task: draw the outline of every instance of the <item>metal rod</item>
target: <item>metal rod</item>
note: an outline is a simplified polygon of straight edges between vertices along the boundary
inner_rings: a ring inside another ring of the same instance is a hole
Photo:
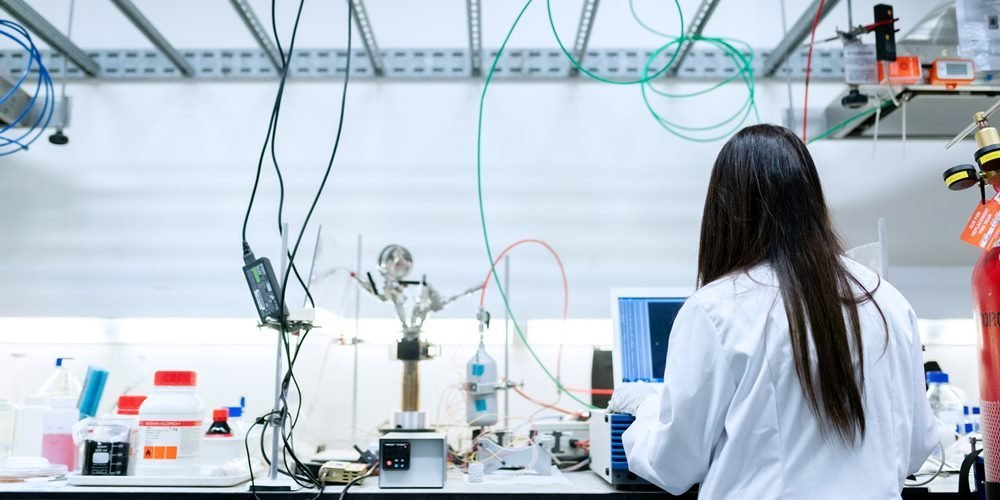
[[[280,71],[283,65],[281,57],[276,47],[251,7],[247,0],[230,0],[230,2],[259,46],[270,61],[276,70]]]
[[[375,39],[373,31],[363,0],[348,0],[352,7],[354,21],[357,28],[361,35],[373,72],[377,76],[383,76],[385,73],[385,66],[383,58]]]
[[[578,64],[582,65],[585,57],[596,16],[597,9],[599,5],[599,0],[585,0],[583,5],[576,36],[573,48],[571,53]],[[570,70],[570,76],[577,76],[580,70],[574,65]]]
[[[676,75],[679,71],[684,61],[690,52],[696,39],[702,35],[705,26],[721,0],[703,0],[693,18],[686,34],[686,38],[680,46],[678,55],[673,66],[670,70],[671,75]]]
[[[506,306],[504,309],[504,330],[505,334],[504,353],[504,377],[505,383],[509,383],[510,371],[510,348],[511,340],[509,324],[510,317]],[[510,389],[504,391],[504,430],[510,430]],[[507,294],[509,301],[510,293],[510,255],[504,257],[504,290]]]
[[[806,9],[802,16],[794,23],[778,45],[765,60],[762,74],[765,78],[773,76],[791,55],[801,49],[801,45],[810,33],[821,3],[822,1],[822,9],[819,13],[819,18],[821,22],[839,2],[839,0],[814,0]]]
[[[355,328],[353,340],[352,402],[351,409],[352,435],[352,443],[357,441],[356,433],[357,429],[358,403],[359,361],[360,310],[361,287],[354,287],[355,291]],[[362,235],[358,234],[357,243],[356,269],[360,270],[362,265],[362,254],[363,242]]]
[[[0,0],[0,6],[27,28],[79,67],[88,75],[94,77],[98,76],[101,69],[97,62],[66,36],[61,33],[41,15],[22,0]]]
[[[468,32],[469,38],[469,51],[471,75],[477,77],[481,75],[482,71],[482,39],[481,0],[466,0]]]
[[[848,25],[848,31],[854,27],[853,16],[852,0],[846,0],[847,5]]]
[[[269,420],[272,428],[272,437],[271,456],[269,472],[269,480],[277,480],[278,472],[277,468],[279,448],[279,440],[283,418],[281,407],[282,387],[281,387],[283,343],[284,332],[283,326],[278,328],[275,369],[275,385],[273,413]],[[282,223],[282,247],[280,263],[281,277],[286,274],[288,263],[288,223]],[[279,324],[285,325],[285,318],[279,318]],[[284,308],[283,303],[279,308]]]
[[[172,62],[183,75],[188,77],[193,76],[194,71],[191,65],[186,61],[181,53],[177,51],[130,0],[111,0],[113,4],[117,7],[150,42]]]

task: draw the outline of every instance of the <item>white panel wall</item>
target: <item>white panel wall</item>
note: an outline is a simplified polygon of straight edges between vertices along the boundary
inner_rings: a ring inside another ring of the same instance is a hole
[[[60,148],[45,144],[0,162],[0,268],[5,284],[0,290],[0,314],[82,316],[239,316],[253,313],[241,276],[240,225],[265,128],[273,84],[102,84],[70,86],[76,102],[70,145]],[[700,213],[710,168],[720,144],[692,144],[667,135],[651,119],[632,89],[592,84],[499,83],[491,89],[485,113],[484,180],[488,226],[495,251],[521,237],[547,239],[563,255],[571,285],[571,316],[607,316],[607,290],[613,286],[671,286],[694,281]],[[320,265],[354,267],[356,236],[364,235],[364,268],[372,269],[378,249],[394,241],[408,246],[416,256],[417,270],[446,292],[464,289],[482,279],[487,268],[476,202],[475,124],[480,85],[475,83],[360,83],[351,87],[342,149],[325,197],[313,220],[343,247]],[[875,240],[877,218],[888,218],[891,264],[911,267],[970,266],[977,254],[956,238],[976,201],[971,193],[953,194],[942,187],[939,174],[945,167],[969,160],[968,145],[945,152],[939,142],[889,142],[822,142],[812,146],[837,223],[849,246]],[[277,146],[288,189],[287,217],[296,230],[327,160],[336,121],[337,83],[291,84],[283,111]],[[514,295],[525,317],[558,317],[560,285],[552,260],[541,249],[527,249],[513,256]],[[277,262],[276,181],[267,164],[249,236],[256,252]],[[781,84],[761,84],[758,97],[763,121],[778,121],[785,98]],[[744,97],[735,86],[716,98],[718,117]],[[708,119],[693,105],[671,108],[679,120],[702,124]],[[827,103],[840,86],[816,86],[815,102]],[[467,300],[446,313],[459,317],[474,316],[475,304]],[[381,305],[364,302],[363,317],[388,314]],[[310,231],[303,248],[303,266],[311,255],[314,233]],[[964,282],[968,270],[954,270],[947,277]],[[963,317],[967,308],[944,312]]]

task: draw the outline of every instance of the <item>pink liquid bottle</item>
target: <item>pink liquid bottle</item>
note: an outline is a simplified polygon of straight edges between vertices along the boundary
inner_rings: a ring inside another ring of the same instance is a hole
[[[64,397],[54,397],[50,399],[51,408],[44,419],[42,442],[42,456],[49,460],[50,464],[62,464],[67,466],[70,471],[76,469],[77,448],[73,441],[72,430],[73,425],[79,420],[79,412],[76,406],[76,398]]]

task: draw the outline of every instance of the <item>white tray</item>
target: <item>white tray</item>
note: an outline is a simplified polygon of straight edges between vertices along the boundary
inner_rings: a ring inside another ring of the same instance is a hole
[[[207,475],[193,476],[97,476],[71,474],[66,476],[68,484],[75,486],[134,487],[232,487],[249,481],[251,476],[248,472],[244,474],[228,476],[211,476]]]

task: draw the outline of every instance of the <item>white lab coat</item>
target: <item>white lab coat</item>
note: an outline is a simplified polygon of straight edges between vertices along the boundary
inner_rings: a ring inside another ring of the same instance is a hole
[[[859,306],[864,349],[866,437],[861,445],[850,449],[833,435],[825,438],[803,395],[794,365],[784,307],[772,271],[766,266],[721,279],[698,290],[684,305],[676,319],[670,336],[662,396],[646,398],[637,410],[636,420],[622,437],[631,471],[675,495],[700,482],[699,498],[764,500],[777,499],[899,499],[905,476],[917,470],[937,445],[938,434],[926,399],[920,340],[914,311],[898,291],[883,280],[874,295],[888,323],[888,345],[881,319],[871,302]],[[871,291],[879,277],[858,263],[845,259],[848,269]]]

